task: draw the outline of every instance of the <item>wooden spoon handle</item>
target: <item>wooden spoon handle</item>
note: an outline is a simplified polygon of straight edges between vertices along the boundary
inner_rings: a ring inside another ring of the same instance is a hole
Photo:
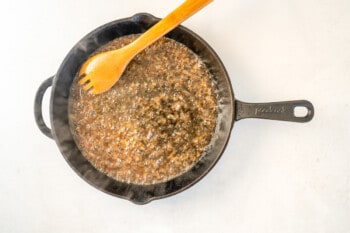
[[[136,40],[127,46],[130,50],[129,51],[130,53],[134,53],[135,55],[140,52],[148,46],[153,43],[158,39],[163,36],[170,31],[194,14],[214,0],[186,0],[186,1],[160,21],[148,30],[143,34]]]

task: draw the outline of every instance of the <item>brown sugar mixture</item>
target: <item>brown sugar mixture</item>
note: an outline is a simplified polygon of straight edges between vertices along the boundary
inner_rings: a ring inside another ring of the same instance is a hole
[[[215,130],[218,113],[217,106],[217,96],[214,83],[208,70],[202,61],[190,50],[180,43],[168,38],[162,38],[136,56],[127,68],[120,80],[107,92],[97,95],[84,91],[75,79],[71,89],[69,112],[70,127],[79,148],[92,165],[110,177],[122,182],[145,185],[163,182],[182,174],[191,168],[200,158],[207,149]],[[138,35],[129,35],[117,39],[100,48],[97,52],[105,51],[119,48],[136,39]]]

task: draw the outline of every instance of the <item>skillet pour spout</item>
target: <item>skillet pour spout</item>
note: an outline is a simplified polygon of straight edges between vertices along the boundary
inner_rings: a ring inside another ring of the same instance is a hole
[[[109,42],[121,36],[143,33],[160,20],[150,14],[140,13],[128,18],[121,19],[105,24],[89,33],[72,48],[65,58],[54,76],[44,81],[40,86],[35,96],[34,113],[36,122],[40,130],[55,141],[62,155],[72,169],[85,181],[96,188],[111,195],[132,201],[137,204],[144,204],[156,199],[167,197],[178,193],[190,187],[200,180],[212,169],[223,153],[229,140],[232,129],[235,122],[246,118],[257,118],[298,122],[308,122],[313,118],[314,112],[313,106],[309,101],[303,100],[280,102],[274,102],[259,104],[246,103],[235,99],[230,79],[224,66],[217,54],[202,38],[187,28],[180,26],[170,32],[165,36],[181,43],[190,49],[203,60],[213,78],[217,88],[219,114],[214,134],[210,142],[209,149],[205,151],[196,164],[187,171],[165,182],[147,185],[140,185],[118,181],[97,170],[82,154],[75,141],[69,125],[68,106],[70,90],[74,79],[81,66],[94,51]],[[43,95],[51,85],[50,110],[50,117],[51,129],[45,124],[42,114],[42,105]],[[297,109],[304,108],[304,114],[299,115]]]

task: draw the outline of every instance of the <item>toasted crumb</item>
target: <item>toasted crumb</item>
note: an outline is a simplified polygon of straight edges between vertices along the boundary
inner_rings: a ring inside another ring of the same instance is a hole
[[[127,68],[120,80],[108,91],[102,94],[96,95],[83,91],[76,78],[71,89],[69,112],[69,118],[71,129],[77,144],[83,154],[97,169],[118,181],[143,185],[164,182],[182,174],[192,167],[200,158],[207,148],[215,129],[218,115],[216,90],[209,71],[199,57],[182,44],[167,38],[162,38],[136,56]],[[117,39],[100,48],[97,52],[105,51],[119,48],[136,39],[138,35],[129,35]]]

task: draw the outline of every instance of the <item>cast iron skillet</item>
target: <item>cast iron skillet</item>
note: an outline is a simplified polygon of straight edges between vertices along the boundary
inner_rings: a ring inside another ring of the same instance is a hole
[[[55,76],[44,81],[39,88],[36,95],[34,108],[36,121],[39,128],[45,135],[55,140],[62,154],[71,167],[86,181],[100,190],[115,196],[127,199],[138,204],[144,204],[152,200],[170,196],[186,189],[201,179],[215,164],[223,152],[230,136],[231,130],[235,121],[245,118],[259,118],[298,122],[306,122],[312,119],[314,112],[312,104],[304,100],[258,104],[251,104],[235,100],[228,75],[218,56],[204,40],[188,29],[182,26],[177,27],[166,36],[184,44],[202,58],[212,74],[217,84],[219,99],[219,115],[215,133],[210,143],[209,149],[191,169],[183,174],[166,182],[150,185],[139,185],[123,183],[115,180],[98,171],[87,161],[78,148],[71,133],[68,120],[68,101],[70,89],[73,80],[83,62],[98,48],[110,41],[121,36],[143,32],[160,20],[149,14],[141,13],[129,18],[122,19],[108,23],[94,30],[77,43],[68,54],[61,65]],[[52,85],[50,104],[50,112],[51,130],[46,126],[43,120],[41,106],[45,90]],[[307,114],[301,118],[294,115],[294,107],[303,107],[307,109]]]

